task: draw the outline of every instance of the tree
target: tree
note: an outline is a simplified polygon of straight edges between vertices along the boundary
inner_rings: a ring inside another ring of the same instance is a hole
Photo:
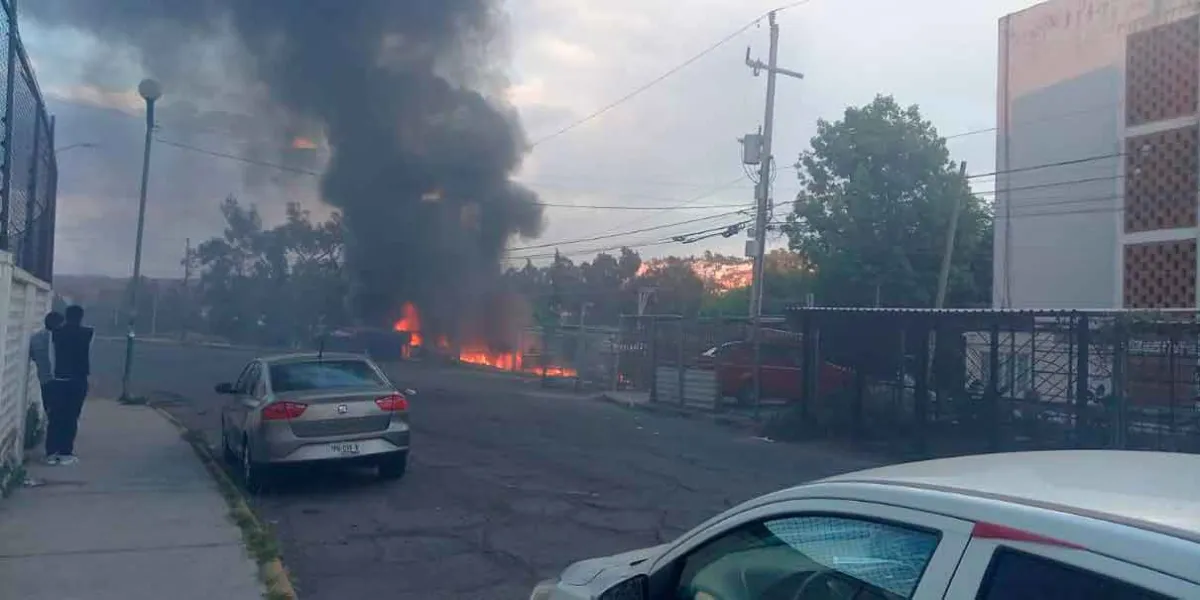
[[[661,314],[677,314],[687,316],[693,316],[697,314],[704,299],[705,283],[695,272],[688,260],[677,257],[668,257],[653,262],[643,274],[637,278],[635,284],[638,288],[651,287],[656,289],[649,312]]]
[[[504,281],[507,290],[525,298],[538,324],[544,326],[557,323],[566,315],[574,322],[583,306],[587,305],[587,323],[593,325],[618,325],[620,315],[632,312],[636,309],[636,290],[633,284],[642,266],[642,261],[638,253],[628,248],[622,248],[617,256],[602,252],[589,262],[583,262],[577,265],[567,257],[557,253],[549,265],[539,268],[528,259],[521,269],[511,268],[505,272]]]
[[[933,306],[947,229],[955,202],[963,202],[949,282],[948,305],[975,305],[990,298],[989,284],[972,272],[992,227],[985,205],[974,195],[950,158],[944,140],[914,105],[904,109],[890,96],[880,96],[866,106],[847,108],[841,121],[820,121],[810,150],[802,153],[797,166],[802,189],[785,226],[790,248],[805,257],[814,272],[814,289],[819,303],[826,305],[871,306],[878,297],[884,306],[928,307]]]
[[[349,292],[343,268],[342,217],[335,212],[327,221],[314,223],[309,212],[294,204],[288,204],[285,223],[266,230],[255,206],[243,206],[233,197],[228,197],[220,206],[227,225],[223,235],[201,243],[190,258],[199,270],[199,290],[201,309],[210,332],[237,340],[292,344],[312,339],[320,325],[331,327],[350,321],[343,300]]]
[[[779,315],[788,307],[803,303],[808,295],[813,289],[813,276],[808,263],[800,254],[779,247],[767,253],[764,268],[763,315]],[[704,314],[715,316],[747,316],[749,311],[750,286],[743,286],[719,293],[708,293],[701,308]]]

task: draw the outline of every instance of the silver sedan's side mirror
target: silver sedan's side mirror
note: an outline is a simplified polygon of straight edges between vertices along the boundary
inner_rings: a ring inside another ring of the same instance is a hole
[[[624,580],[607,589],[599,596],[598,600],[647,600],[649,596],[649,579],[645,574],[640,574]]]

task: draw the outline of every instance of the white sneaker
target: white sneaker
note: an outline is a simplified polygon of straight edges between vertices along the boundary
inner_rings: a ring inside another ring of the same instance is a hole
[[[58,457],[57,464],[65,466],[76,465],[79,461],[78,457],[71,455],[65,455]]]
[[[58,454],[53,454],[45,457],[45,464],[50,465],[57,465],[61,464],[61,458]]]

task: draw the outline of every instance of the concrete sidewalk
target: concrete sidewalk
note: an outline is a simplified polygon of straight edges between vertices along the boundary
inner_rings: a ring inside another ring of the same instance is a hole
[[[207,471],[175,427],[149,407],[123,407],[112,401],[91,399],[84,406],[76,452],[82,462],[72,466],[42,465],[40,452],[28,463],[29,479],[41,485],[27,486],[0,504],[0,597],[16,600],[77,600],[208,599],[249,600],[263,597],[255,563],[243,548],[240,530],[227,518],[228,507]]]

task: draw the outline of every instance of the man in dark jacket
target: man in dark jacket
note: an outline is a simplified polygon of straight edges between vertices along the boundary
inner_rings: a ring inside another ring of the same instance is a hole
[[[93,328],[82,326],[84,311],[79,305],[71,305],[65,311],[65,324],[53,332],[54,362],[56,384],[61,417],[56,445],[60,464],[66,465],[75,464],[78,460],[74,453],[74,444],[78,427],[78,419],[88,391],[88,378],[90,374],[90,347],[94,334]]]

